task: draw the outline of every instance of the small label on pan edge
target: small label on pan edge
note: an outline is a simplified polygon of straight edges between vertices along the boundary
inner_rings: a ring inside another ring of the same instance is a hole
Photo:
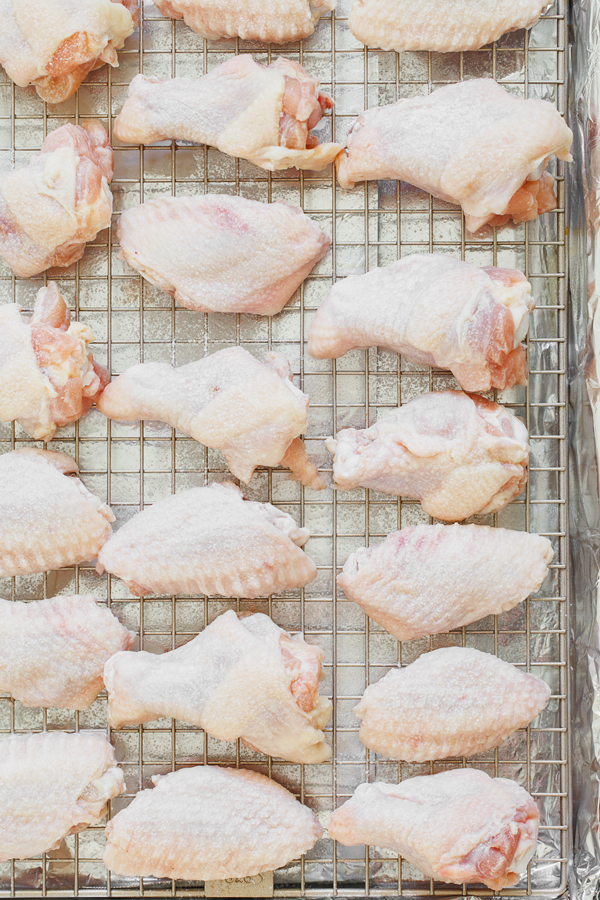
[[[251,897],[273,897],[273,872],[269,871],[252,877],[226,879],[222,880],[205,881],[205,898],[232,897],[236,898]]]

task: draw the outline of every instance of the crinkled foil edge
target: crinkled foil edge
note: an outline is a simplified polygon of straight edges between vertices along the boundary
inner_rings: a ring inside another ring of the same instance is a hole
[[[570,9],[568,72],[568,122],[574,133],[573,164],[567,166],[566,183],[569,261],[568,368],[569,512],[571,579],[572,764],[574,852],[569,864],[570,896],[579,900],[590,900],[596,896],[600,880],[599,804],[600,800],[600,631],[598,617],[598,582],[600,566],[600,510],[599,491],[600,425],[600,283],[596,274],[600,263],[600,145],[598,138],[600,103],[600,0],[574,0]]]

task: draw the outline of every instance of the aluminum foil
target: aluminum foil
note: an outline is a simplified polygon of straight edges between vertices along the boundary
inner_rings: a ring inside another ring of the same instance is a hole
[[[600,310],[597,273],[600,261],[599,226],[600,222],[599,197],[600,178],[598,134],[600,103],[600,4],[595,0],[578,0],[571,10],[570,46],[569,123],[574,133],[574,163],[567,172],[569,243],[569,365],[570,537],[572,603],[571,610],[573,726],[572,745],[573,756],[574,852],[569,880],[572,895],[587,900],[597,895],[600,876],[600,845],[598,833],[598,808],[600,791],[600,647],[598,577],[600,562],[600,520],[598,469],[600,454]]]

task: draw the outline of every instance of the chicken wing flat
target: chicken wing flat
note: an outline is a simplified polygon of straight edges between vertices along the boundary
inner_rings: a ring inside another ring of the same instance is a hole
[[[38,95],[48,103],[60,103],[75,93],[88,72],[106,63],[118,67],[117,50],[123,47],[125,40],[139,24],[138,0],[0,0],[0,62],[11,79],[19,86],[35,85]]]
[[[239,738],[252,749],[299,763],[318,763],[330,758],[331,749],[325,742],[322,730],[331,716],[331,702],[319,695],[319,683],[322,678],[323,651],[287,634],[266,615],[257,613],[241,619],[231,610],[217,618],[189,643],[161,656],[145,652],[119,652],[106,663],[104,677],[109,697],[108,720],[113,728],[136,725],[166,716],[201,727],[216,738],[231,741]]]
[[[458,204],[463,208],[467,230],[474,233],[486,225],[501,226],[510,222],[529,221],[557,206],[552,176],[544,170],[552,154],[565,161],[571,160],[572,132],[553,105],[544,100],[516,98],[492,79],[475,79],[443,87],[426,96],[400,100],[393,104],[368,110],[358,117],[348,136],[347,149],[337,160],[339,183],[346,190],[359,181],[391,178],[408,182],[443,200]]]
[[[41,732],[0,737],[0,861],[33,857],[57,848],[65,836],[82,831],[89,825],[98,823],[105,814],[108,801],[124,791],[123,773],[117,766],[113,748],[103,735],[92,733]]]
[[[306,430],[309,398],[293,385],[291,368],[285,357],[272,353],[262,363],[241,347],[231,347],[176,369],[165,364],[150,363],[133,366],[109,385],[97,407],[109,418],[123,421],[160,419],[205,445],[221,450],[232,473],[246,483],[250,481],[257,465],[288,465],[303,483],[319,491],[326,486],[308,457],[298,436]]]
[[[90,493],[75,475],[79,470],[73,459],[65,454],[43,450],[19,449],[0,456],[0,575],[7,576],[23,575],[47,571],[92,560],[112,532],[110,523],[115,520],[111,510],[97,497]]]
[[[389,535],[383,542],[356,551],[349,556],[337,581],[347,597],[355,602],[375,621],[401,641],[448,631],[469,624],[489,615],[496,615],[513,608],[541,587],[553,557],[552,545],[548,539],[539,535],[483,526],[482,525],[424,525],[405,528]]]
[[[518,729],[526,727],[544,708],[551,694],[550,688],[542,679],[523,671],[493,655],[465,647],[448,647],[422,654],[416,661],[405,667],[392,669],[378,682],[368,687],[354,712],[361,721],[360,740],[371,750],[393,759],[422,762],[450,757],[470,756],[497,746]]]
[[[194,197],[161,198],[127,210],[119,218],[118,233],[121,249],[120,258],[125,260],[148,280],[169,293],[184,307],[205,312],[244,313],[270,316],[280,312],[302,282],[327,251],[330,241],[321,228],[300,209],[283,203],[265,204],[240,197],[214,194]]]
[[[95,597],[78,595],[57,597],[29,603],[0,600],[0,691],[9,692],[26,707],[51,707],[82,710],[88,709],[104,686],[103,673],[104,665],[113,654],[130,649],[135,638],[106,607],[98,606]]]
[[[106,131],[99,123],[91,122],[84,125],[65,125],[48,135],[39,154],[35,154],[27,165],[10,171],[0,179],[0,253],[17,276],[30,277],[52,267],[69,267],[83,256],[86,242],[94,238],[98,232],[111,224],[112,196],[109,186],[113,173],[113,154]]]
[[[405,51],[427,50],[447,53],[452,52],[476,50],[500,38],[504,33],[533,26],[548,5],[548,0],[355,0],[349,19],[349,27],[355,37],[364,44],[386,50]]]
[[[13,304],[0,305],[0,421],[9,422],[15,419],[34,439],[48,441],[54,436],[56,429],[77,420],[87,411],[109,381],[109,375],[104,367],[95,362],[87,346],[95,339],[92,330],[83,323],[70,323],[70,312],[53,281],[41,289],[38,293],[32,317],[26,320],[22,315],[20,306]]]
[[[420,500],[423,508],[429,515],[447,521],[459,521],[473,515],[494,512],[506,505],[523,491],[527,480],[528,434],[524,424],[506,409],[480,396],[453,391],[439,391],[425,394],[388,413],[367,429],[345,429],[326,441],[326,447],[334,455],[333,466],[334,483],[339,489],[348,490],[361,486],[391,494]]]
[[[418,363],[450,369],[465,391],[488,391],[491,387],[504,389],[527,382],[526,349],[521,343],[527,333],[530,313],[535,306],[529,282],[521,272],[509,269],[475,267],[458,259],[439,254],[415,254],[382,268],[376,268],[363,275],[353,275],[336,283],[318,310],[309,330],[308,351],[315,358],[338,358],[352,348],[386,347]]]
[[[338,0],[156,0],[155,4],[164,15],[177,19],[183,18],[186,24],[202,37],[209,40],[238,37],[245,40],[282,43],[301,40],[313,34],[316,24],[324,13],[335,9]]]
[[[281,57],[266,67],[256,63],[249,54],[243,54],[229,59],[199,79],[184,78],[164,79],[137,75],[131,83],[126,101],[114,124],[114,137],[125,143],[147,143],[168,139],[186,140],[211,145],[229,155],[246,159],[258,166],[271,171],[290,168],[321,170],[331,163],[343,147],[334,143],[319,144],[312,132],[325,110],[333,105],[333,100],[319,92],[319,80],[309,75],[298,63]]]
[[[316,574],[316,565],[301,549],[311,534],[306,528],[298,528],[292,517],[268,503],[244,500],[240,490],[231,482],[183,491],[160,501],[136,515],[109,540],[98,557],[98,572],[106,571],[122,578],[133,593],[142,597],[151,592],[171,595],[177,593],[219,595],[230,597],[257,598],[303,586],[313,580]]]
[[[539,823],[539,811],[533,798],[515,782],[500,778],[493,779],[482,770],[466,768],[446,771],[433,775],[410,778],[399,784],[376,783],[359,785],[351,799],[333,813],[329,825],[330,836],[344,845],[369,844],[393,850],[417,867],[426,877],[451,883],[482,883],[494,891],[515,885],[526,870],[536,848]]]
[[[257,772],[209,765],[183,769],[167,775],[152,777],[156,788],[139,792],[133,802],[110,821],[106,827],[107,843],[104,859],[107,868],[119,874],[198,880],[243,878],[281,867],[307,852],[322,835],[323,829],[310,809],[300,803],[286,789]]]

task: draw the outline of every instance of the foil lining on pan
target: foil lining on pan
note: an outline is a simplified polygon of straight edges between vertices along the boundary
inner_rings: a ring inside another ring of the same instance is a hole
[[[600,181],[598,133],[600,106],[600,5],[594,0],[581,0],[572,5],[570,21],[568,120],[574,134],[574,164],[566,173],[569,239],[569,381],[570,511],[572,686],[572,767],[574,834],[574,851],[569,877],[571,895],[586,900],[597,896],[600,873],[599,809],[600,795],[600,646],[598,579],[600,563],[600,509],[598,500],[600,445],[600,310],[598,281],[600,209],[598,205]]]
[[[189,639],[227,608],[267,612],[285,629],[302,632],[326,651],[327,692],[334,698],[333,761],[315,767],[271,761],[240,746],[219,742],[182,723],[164,720],[110,734],[126,774],[128,794],[112,803],[112,815],[156,774],[194,763],[238,764],[272,775],[306,802],[323,821],[363,780],[395,780],[464,764],[460,759],[420,766],[383,760],[362,747],[352,710],[365,688],[398,662],[408,663],[424,651],[447,645],[473,646],[530,669],[550,682],[554,697],[538,720],[498,748],[467,761],[491,774],[516,779],[537,796],[543,817],[536,859],[511,896],[558,897],[564,893],[571,854],[570,728],[576,753],[576,789],[582,800],[573,881],[590,898],[600,859],[592,829],[594,797],[584,792],[595,763],[590,702],[569,712],[569,653],[577,667],[576,689],[589,699],[593,637],[585,634],[597,572],[595,544],[589,539],[585,557],[575,559],[575,643],[569,644],[567,523],[566,260],[563,165],[550,169],[558,175],[559,209],[536,222],[479,239],[466,234],[461,211],[405,184],[373,182],[342,193],[329,172],[270,174],[206,148],[171,142],[143,149],[116,145],[113,228],[96,239],[76,267],[50,272],[74,311],[96,331],[95,356],[116,374],[138,361],[163,361],[179,365],[232,344],[241,344],[261,358],[271,348],[289,357],[297,385],[312,397],[307,449],[329,478],[331,462],[322,439],[345,426],[363,427],[391,408],[426,391],[458,386],[449,373],[418,366],[385,351],[352,352],[336,362],[314,360],[303,351],[310,320],[333,281],[416,252],[446,252],[478,265],[517,267],[529,275],[537,301],[528,342],[530,385],[499,393],[496,398],[527,420],[532,447],[528,493],[496,515],[476,518],[479,523],[548,533],[556,553],[551,573],[540,593],[519,608],[446,635],[399,644],[337,592],[334,579],[350,552],[401,527],[428,521],[419,504],[372,492],[318,493],[303,489],[280,470],[257,472],[245,496],[275,503],[313,531],[306,549],[318,565],[318,578],[304,590],[251,602],[198,597],[133,598],[118,579],[98,578],[90,565],[30,578],[0,579],[0,595],[18,600],[86,591],[106,600],[127,626],[139,632],[144,649],[168,650]],[[517,32],[480,51],[459,54],[395,53],[367,50],[352,38],[346,23],[352,0],[339,0],[336,12],[323,18],[312,38],[280,48],[234,41],[204,42],[182,23],[162,18],[150,1],[143,4],[142,28],[129,39],[116,72],[103,67],[90,75],[75,97],[58,107],[45,107],[32,89],[18,89],[0,75],[0,167],[22,162],[40,146],[46,133],[66,122],[96,118],[110,128],[134,75],[200,75],[236,52],[250,52],[263,63],[281,54],[297,60],[319,77],[337,105],[319,126],[320,140],[343,140],[355,117],[367,107],[421,94],[463,78],[494,77],[517,95],[548,99],[565,113],[566,0],[558,0],[530,33]],[[333,237],[331,249],[284,311],[272,320],[184,311],[117,259],[116,221],[121,210],[156,197],[211,191],[300,205]],[[95,410],[76,425],[62,429],[52,447],[77,457],[86,486],[110,503],[121,524],[143,506],[175,491],[228,477],[222,457],[163,426],[109,423]],[[468,888],[431,882],[387,850],[335,847],[327,834],[303,860],[275,873],[275,897],[395,897],[465,896]],[[102,865],[103,827],[68,837],[57,850],[37,860],[0,864],[0,895],[203,896],[203,885],[110,876]],[[28,710],[0,694],[0,731],[107,728],[103,694],[86,713]],[[592,513],[585,479],[595,481],[589,406],[572,391],[571,427],[582,431],[573,455],[572,516],[579,501]],[[6,266],[0,268],[0,302],[18,301],[28,310],[43,279],[15,279]],[[0,426],[0,452],[32,443],[18,427]],[[594,17],[595,2],[575,8],[585,22]]]

